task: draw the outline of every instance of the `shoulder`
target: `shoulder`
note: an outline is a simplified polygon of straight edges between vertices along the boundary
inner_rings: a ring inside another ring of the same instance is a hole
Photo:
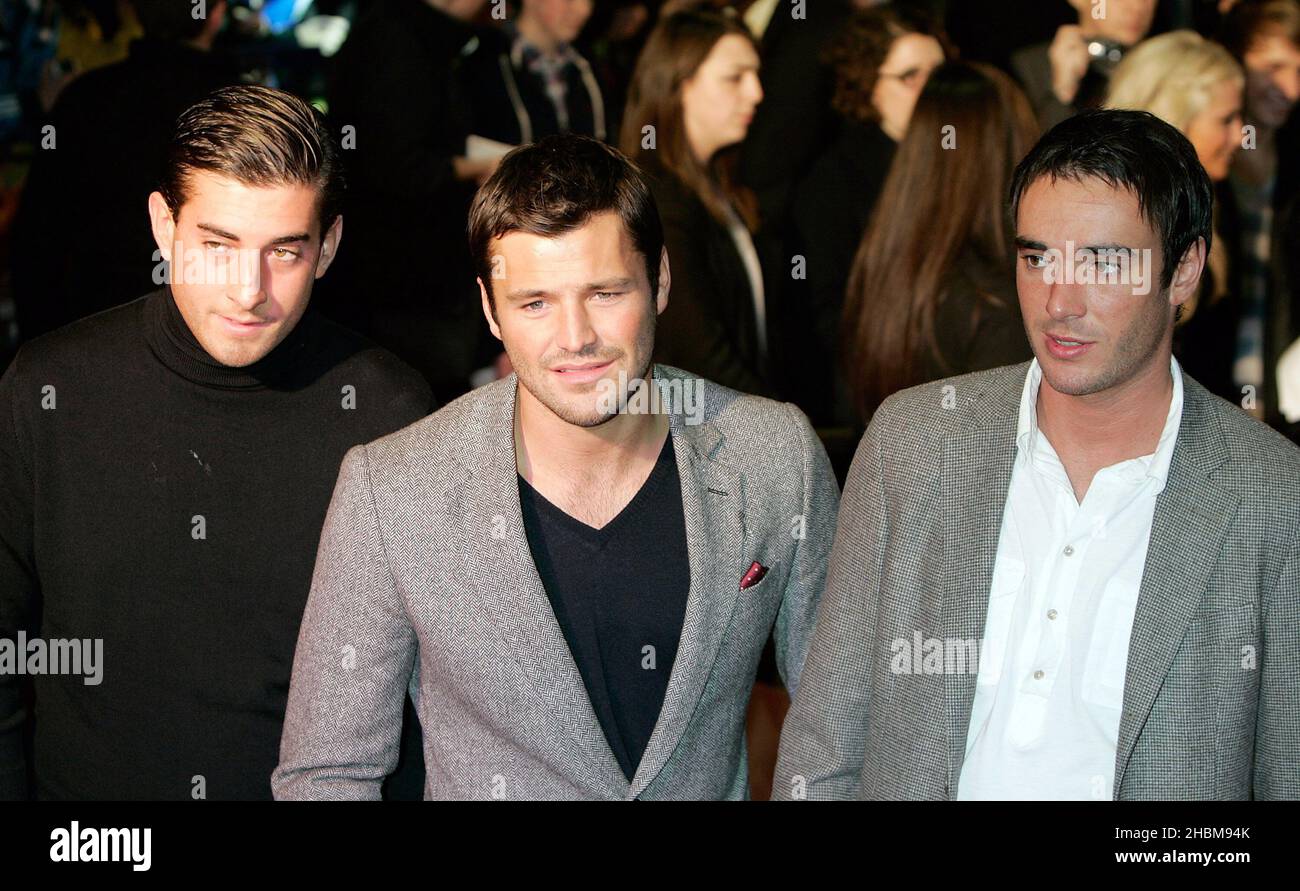
[[[387,349],[381,347],[362,335],[325,317],[316,315],[311,320],[327,366],[341,379],[346,378],[355,383],[382,388],[390,400],[402,398],[423,404],[427,412],[432,400],[431,389],[421,374]]]
[[[906,389],[892,395],[881,404],[871,422],[872,428],[912,440],[941,440],[956,435],[974,432],[992,423],[1015,419],[1029,363],[1016,364],[945,378]]]
[[[421,473],[440,473],[454,469],[474,455],[482,456],[486,432],[496,426],[504,427],[503,412],[513,411],[514,380],[512,376],[476,388],[408,426],[368,443],[365,447],[369,463],[374,467],[402,470],[419,469]]]
[[[720,434],[727,450],[735,456],[747,457],[763,463],[771,463],[774,454],[783,448],[803,452],[816,438],[810,423],[802,411],[793,404],[742,392],[670,365],[656,364],[656,373],[675,410],[683,414],[685,427],[710,425]]]
[[[106,362],[121,363],[134,350],[143,345],[144,308],[148,295],[83,318],[33,339],[22,346],[13,364],[15,371],[21,369],[23,373],[50,373],[64,369],[96,366]]]
[[[1279,505],[1288,503],[1293,511],[1300,511],[1300,447],[1277,431],[1252,417],[1236,406],[1211,393],[1184,372],[1185,414],[1189,402],[1193,400],[1201,407],[1200,420],[1221,434],[1229,456],[1227,464],[1220,472],[1221,478],[1226,472],[1234,481],[1234,487],[1243,492],[1251,492]]]

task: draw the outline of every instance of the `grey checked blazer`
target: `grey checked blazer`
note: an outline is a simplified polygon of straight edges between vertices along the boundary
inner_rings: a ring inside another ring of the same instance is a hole
[[[773,797],[900,799],[953,799],[962,767],[977,673],[905,675],[889,671],[892,639],[982,639],[1002,515],[1014,465],[1019,404],[1027,363],[940,381],[902,392],[883,403],[858,448],[848,479],[827,582],[801,686],[784,725]],[[1263,799],[1300,797],[1300,450],[1184,375],[1184,409],[1167,484],[1158,498],[1131,637],[1114,776],[1117,799]]]
[[[804,416],[794,407],[703,382],[702,424],[679,412],[670,415],[688,539],[690,586],[682,636],[661,713],[633,782],[627,782],[604,735],[531,558],[518,497],[512,425],[517,379],[512,375],[468,394],[417,424],[346,454],[327,518],[295,656],[274,795],[280,799],[378,799],[381,782],[396,764],[404,696],[409,692],[422,724],[427,798],[595,799],[748,797],[745,715],[761,651],[774,625],[778,666],[791,689],[797,687],[834,533],[839,492],[826,455]],[[740,579],[755,559],[770,569],[760,583],[739,591]],[[687,373],[659,364],[656,378],[687,380]]]

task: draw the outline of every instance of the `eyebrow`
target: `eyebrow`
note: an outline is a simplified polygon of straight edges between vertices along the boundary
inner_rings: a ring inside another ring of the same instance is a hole
[[[210,224],[198,223],[197,228],[234,242],[240,242],[240,237]],[[288,244],[308,241],[311,236],[307,233],[298,233],[277,237],[269,243],[275,245]]]
[[[1076,246],[1076,251],[1088,251],[1094,253],[1126,251],[1138,250],[1126,245],[1115,243]],[[1048,246],[1044,243],[1023,237],[1018,235],[1014,241],[1018,250],[1030,250],[1043,251],[1048,250]]]
[[[583,288],[584,292],[609,291],[627,290],[635,286],[635,279],[628,277],[624,277],[585,284]],[[543,289],[513,290],[506,295],[507,302],[529,302],[539,298],[551,296],[553,292]]]

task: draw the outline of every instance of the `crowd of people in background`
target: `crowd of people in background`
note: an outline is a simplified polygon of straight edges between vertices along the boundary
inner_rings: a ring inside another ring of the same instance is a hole
[[[1176,347],[1180,362],[1213,391],[1294,436],[1300,412],[1284,373],[1300,362],[1300,230],[1294,105],[1300,97],[1300,3],[1295,0],[1057,0],[1053,2],[810,0],[659,2],[652,0],[206,0],[0,0],[0,359],[7,363],[22,342],[156,288],[162,278],[144,204],[161,164],[159,146],[180,112],[222,83],[258,82],[296,92],[327,112],[347,162],[346,239],[331,273],[318,287],[314,308],[392,350],[423,374],[441,404],[511,369],[483,323],[464,232],[471,197],[509,148],[555,133],[586,134],[620,148],[651,176],[673,265],[672,303],[661,319],[658,358],[739,390],[793,401],[812,418],[841,476],[862,430],[883,398],[912,384],[1030,358],[1014,293],[1014,248],[1005,207],[1010,174],[1039,133],[1085,108],[1148,110],[1185,133],[1217,188],[1214,244],[1200,295],[1182,312]]]

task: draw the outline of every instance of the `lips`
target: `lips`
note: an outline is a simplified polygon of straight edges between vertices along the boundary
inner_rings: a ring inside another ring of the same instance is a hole
[[[571,364],[561,365],[550,370],[565,381],[574,382],[584,382],[597,379],[612,365],[613,359],[605,362],[581,365]]]
[[[238,335],[245,334],[251,334],[260,331],[271,324],[271,320],[255,319],[248,321],[229,318],[230,317],[220,316],[228,332]]]
[[[1045,339],[1048,350],[1054,356],[1061,359],[1071,359],[1080,356],[1091,348],[1095,342],[1082,340],[1067,336],[1062,336],[1047,334]]]

